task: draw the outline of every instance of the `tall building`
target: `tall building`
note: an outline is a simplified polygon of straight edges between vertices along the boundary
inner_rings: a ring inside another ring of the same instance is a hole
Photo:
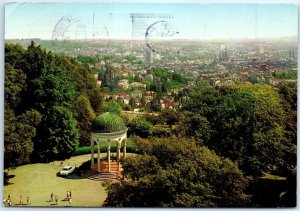
[[[151,65],[153,61],[153,52],[151,50],[147,49],[146,48],[145,55],[145,64],[147,65]]]
[[[295,54],[293,53],[295,53],[293,49],[292,56],[293,60],[295,58]]]
[[[261,45],[259,48],[259,50],[260,54],[264,54],[264,46]]]
[[[228,59],[228,54],[226,45],[222,44],[221,46],[220,44],[219,51],[219,61],[227,61]]]

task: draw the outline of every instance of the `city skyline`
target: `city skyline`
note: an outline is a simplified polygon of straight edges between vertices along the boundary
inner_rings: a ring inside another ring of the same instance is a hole
[[[30,38],[53,39],[55,28],[62,19],[72,20],[74,24],[70,26],[63,25],[65,31],[62,34],[71,39],[84,39],[99,38],[122,39],[143,38],[146,27],[158,21],[167,21],[169,29],[175,32],[173,36],[162,37],[168,39],[255,39],[289,37],[297,37],[298,31],[298,14],[297,5],[289,4],[177,4],[144,4],[104,3],[9,3],[5,5],[5,39],[26,39]],[[133,26],[131,13],[150,14],[166,14],[172,17],[168,19],[160,18],[151,18],[146,22],[142,20],[144,25]],[[133,33],[134,27],[141,27],[139,37],[133,37]],[[163,29],[163,26],[157,26]]]

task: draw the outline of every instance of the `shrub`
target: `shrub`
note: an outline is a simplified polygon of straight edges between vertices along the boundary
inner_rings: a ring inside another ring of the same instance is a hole
[[[84,147],[79,147],[74,151],[72,156],[75,156],[89,154],[91,153],[91,147],[89,146],[82,146]],[[134,144],[128,144],[126,148],[126,152],[131,153],[138,153],[138,147]],[[107,152],[107,145],[102,144],[100,148],[101,153]],[[116,145],[112,145],[111,148],[111,152],[116,152],[117,150],[117,149]],[[94,152],[95,153],[97,153],[97,149],[95,147]]]
[[[170,137],[171,133],[170,128],[163,127],[159,126],[160,127],[154,127],[153,130],[153,136],[158,137]]]
[[[144,119],[135,119],[131,121],[128,126],[129,127],[128,134],[129,135],[137,135],[143,138],[146,138],[152,135],[152,133],[153,125]]]

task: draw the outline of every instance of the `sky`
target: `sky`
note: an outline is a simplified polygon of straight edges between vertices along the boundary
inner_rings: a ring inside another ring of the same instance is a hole
[[[149,31],[148,36],[157,37],[162,37],[166,39],[222,39],[265,38],[296,37],[298,33],[298,7],[294,4],[205,4],[172,4],[106,3],[53,3],[7,3],[5,6],[5,39],[23,39],[30,38],[53,39],[83,39],[100,38],[121,39],[144,38],[147,28]],[[130,16],[131,13],[148,14],[156,14],[156,16],[167,15],[171,18],[158,17],[146,18],[134,18],[134,25]]]

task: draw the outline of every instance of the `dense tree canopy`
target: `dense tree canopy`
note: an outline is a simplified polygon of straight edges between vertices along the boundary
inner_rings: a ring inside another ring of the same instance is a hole
[[[194,141],[186,139],[173,138],[163,139],[139,140],[138,143],[143,154],[127,158],[124,168],[124,175],[131,180],[120,183],[115,183],[108,188],[108,196],[104,204],[105,206],[122,207],[223,207],[239,207],[247,205],[248,196],[243,193],[244,189],[247,183],[242,173],[235,164],[228,159],[220,158],[216,154],[205,147],[197,147]]]
[[[238,162],[240,168],[248,174],[253,175],[259,175],[270,170],[274,166],[279,165],[283,156],[284,140],[284,131],[283,127],[284,117],[284,113],[281,103],[281,99],[277,91],[267,85],[242,85],[222,87],[219,90],[212,87],[202,86],[197,87],[190,95],[190,99],[184,107],[184,110],[192,111],[204,117],[208,120],[211,131],[207,137],[203,140],[203,144],[214,150],[220,155],[231,159]],[[204,127],[208,125],[203,121],[198,127],[204,131],[201,133],[208,133]],[[204,137],[208,134],[202,134]],[[198,136],[200,134],[194,133]]]
[[[210,125],[208,121],[205,117],[200,114],[189,112],[182,112],[180,116],[179,121],[176,127],[173,131],[177,136],[181,136],[194,138],[196,142],[199,146],[203,146],[210,137],[212,135],[212,131],[210,127]]]
[[[143,138],[146,138],[152,135],[153,125],[149,122],[144,119],[140,119],[136,118],[138,119],[133,119],[133,120],[129,122],[128,127],[128,134],[129,136],[133,135],[137,135]]]
[[[78,145],[78,132],[76,128],[76,120],[73,118],[72,113],[68,108],[61,106],[55,106],[47,110],[50,116],[44,116],[40,125],[39,130],[39,139],[36,139],[34,147],[38,150],[35,150],[33,155],[36,160],[46,161],[60,158],[60,159],[64,158],[69,157]]]
[[[94,111],[91,106],[90,102],[88,98],[85,94],[81,94],[77,99],[74,104],[75,117],[77,121],[77,128],[79,129],[80,143],[81,146],[90,145],[91,135],[90,131],[92,124],[92,123],[96,117],[96,115]]]
[[[276,205],[295,206],[296,163],[297,139],[297,90],[283,85],[276,88],[260,84],[242,84],[231,86],[213,87],[201,81],[172,96],[179,105],[177,110],[166,109],[162,110],[161,102],[164,93],[171,88],[184,88],[189,80],[179,74],[160,68],[153,68],[154,81],[148,79],[147,90],[155,91],[157,95],[148,105],[144,94],[141,99],[141,110],[159,112],[158,116],[149,114],[141,118],[135,118],[121,113],[123,103],[113,99],[102,101],[97,83],[87,64],[99,62],[99,59],[82,56],[77,58],[83,65],[71,58],[59,56],[33,43],[26,49],[14,44],[5,44],[5,51],[4,156],[5,168],[13,167],[32,162],[45,162],[56,159],[64,159],[70,156],[76,147],[80,145],[89,145],[91,124],[98,113],[108,111],[123,115],[128,129],[128,136],[132,136],[139,147],[139,154],[128,157],[124,165],[124,174],[127,179],[119,183],[114,183],[108,187],[108,197],[103,205],[110,207],[221,207],[265,206],[263,199],[274,190],[279,191],[277,195],[269,200],[277,199]],[[107,63],[101,76],[106,89],[111,91],[115,89],[117,80],[113,77],[114,67]],[[135,108],[138,100],[132,98],[124,109]],[[288,180],[277,182],[272,175],[278,175]],[[265,186],[264,180],[272,180]],[[115,58],[121,63],[121,57]]]
[[[41,119],[40,113],[34,110],[27,111],[21,115],[17,116],[15,115],[14,111],[7,106],[5,106],[4,113],[5,117],[4,132],[5,141],[4,150],[4,166],[5,168],[18,166],[30,162],[30,157],[33,150],[33,143],[32,139],[36,136],[36,126],[40,123]]]
[[[172,125],[173,125],[179,121],[178,114],[175,110],[171,109],[165,109],[161,112],[160,116],[161,120],[161,122],[166,123],[171,129]]]
[[[106,102],[106,101],[102,103],[101,107],[101,111],[104,112],[109,112],[120,113],[122,111],[122,107],[118,102],[114,101],[110,101]]]
[[[93,74],[70,58],[58,56],[36,45],[33,41],[26,50],[19,45],[9,44],[5,44],[5,139],[5,158],[7,167],[19,165],[33,161],[45,161],[55,159],[69,157],[78,144],[78,131],[76,127],[79,129],[80,137],[83,141],[88,138],[86,134],[89,127],[83,127],[82,123],[77,126],[76,118],[83,120],[82,116],[87,114],[90,122],[96,112],[100,112],[101,99],[99,93],[99,89]],[[84,95],[85,99],[80,98],[79,95]],[[74,105],[79,104],[83,103],[83,105]]]

